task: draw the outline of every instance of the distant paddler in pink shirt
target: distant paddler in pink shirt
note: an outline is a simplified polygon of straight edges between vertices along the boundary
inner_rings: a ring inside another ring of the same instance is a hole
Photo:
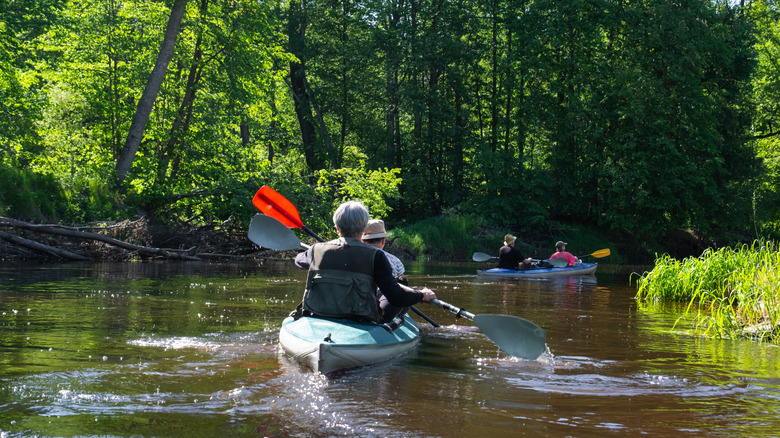
[[[567,243],[559,240],[556,244],[556,252],[549,257],[549,259],[553,259],[562,258],[567,260],[569,266],[576,266],[580,264],[581,260],[574,256],[570,253],[565,250]]]

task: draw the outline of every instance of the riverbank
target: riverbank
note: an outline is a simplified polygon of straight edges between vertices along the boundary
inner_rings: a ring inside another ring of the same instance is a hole
[[[21,261],[26,260],[44,262],[73,261],[120,261],[150,259],[174,259],[192,261],[248,259],[279,256],[279,253],[259,248],[247,239],[245,228],[229,221],[214,225],[202,226],[180,225],[176,227],[167,226],[147,218],[112,222],[93,223],[75,226],[60,224],[35,224],[2,217],[0,221],[0,261]]]
[[[38,224],[0,217],[0,260],[69,261],[113,261],[155,259],[206,260],[233,260],[274,257],[283,258],[293,255],[262,249],[248,240],[246,227],[230,220],[217,224],[198,226],[182,223],[174,225],[166,224],[144,217],[135,220],[107,221],[78,225],[56,224]],[[611,248],[611,257],[598,260],[602,264],[652,265],[657,254],[666,254],[677,259],[699,255],[713,244],[689,232],[681,231],[666,232],[660,240],[664,245],[641,243],[629,236],[577,224],[551,224],[542,230],[518,231],[494,228],[481,223],[478,217],[441,216],[390,229],[393,235],[385,249],[406,260],[470,261],[474,252],[495,253],[507,232],[518,236],[518,248],[529,257],[547,258],[557,240],[565,240],[576,255],[584,255],[603,248]],[[308,236],[300,236],[304,242]]]
[[[529,228],[520,226],[500,228],[485,223],[483,219],[471,216],[442,216],[422,220],[395,229],[390,222],[389,231],[394,235],[385,249],[407,259],[465,261],[472,260],[473,252],[481,252],[494,255],[502,245],[505,234],[512,234],[517,237],[516,246],[524,256],[540,259],[548,258],[554,251],[555,243],[560,240],[567,242],[567,250],[578,256],[590,254],[601,249],[609,248],[612,252],[609,257],[597,260],[601,263],[627,265],[651,265],[658,255],[665,254],[677,259],[699,255],[708,248],[716,247],[715,243],[693,232],[684,230],[672,230],[661,233],[654,242],[643,241],[629,234],[578,223],[548,222],[545,227]]]

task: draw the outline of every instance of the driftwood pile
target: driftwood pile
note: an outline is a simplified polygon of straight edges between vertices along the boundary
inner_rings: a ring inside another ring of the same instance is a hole
[[[174,259],[190,261],[244,259],[262,257],[265,252],[249,241],[245,229],[236,226],[230,221],[214,226],[172,230],[157,226],[152,226],[146,218],[110,223],[92,224],[84,226],[67,226],[59,224],[36,224],[0,216],[0,260],[85,261],[109,260],[114,261],[142,259]]]

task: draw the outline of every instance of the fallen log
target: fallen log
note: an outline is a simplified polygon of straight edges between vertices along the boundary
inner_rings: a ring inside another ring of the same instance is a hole
[[[203,258],[192,256],[186,254],[187,250],[181,250],[147,247],[133,244],[116,239],[97,233],[81,231],[72,227],[57,225],[34,224],[14,219],[4,217],[0,217],[0,226],[4,226],[30,230],[43,233],[86,240],[92,240],[101,242],[130,251],[149,256],[156,256],[168,258],[195,261],[199,261]],[[24,241],[36,243],[41,246],[38,250],[53,255],[57,253],[42,247],[52,248],[45,245],[4,232],[5,235],[13,236]],[[11,240],[16,243],[21,245],[20,241],[16,240]],[[29,244],[24,246],[33,249]],[[4,239],[9,240],[7,237],[3,236]],[[69,251],[59,250],[68,253]],[[91,260],[85,257],[84,260]]]
[[[37,252],[47,254],[59,258],[77,261],[91,261],[92,259],[69,251],[42,244],[4,231],[0,231],[0,238],[10,242]]]

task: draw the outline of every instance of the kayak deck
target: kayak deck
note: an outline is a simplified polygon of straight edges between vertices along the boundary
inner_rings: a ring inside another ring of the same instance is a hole
[[[522,270],[518,270],[499,268],[495,268],[477,271],[478,276],[492,278],[545,278],[576,275],[590,275],[595,273],[598,263],[581,263],[580,265],[572,267],[550,268],[537,268]]]
[[[336,371],[359,367],[387,360],[405,353],[415,347],[419,341],[419,329],[409,315],[405,315],[403,324],[391,333],[384,325],[358,322],[353,320],[315,317],[302,317],[297,320],[289,317],[283,321],[279,337],[280,344],[287,355],[310,368],[315,372],[326,374]]]

